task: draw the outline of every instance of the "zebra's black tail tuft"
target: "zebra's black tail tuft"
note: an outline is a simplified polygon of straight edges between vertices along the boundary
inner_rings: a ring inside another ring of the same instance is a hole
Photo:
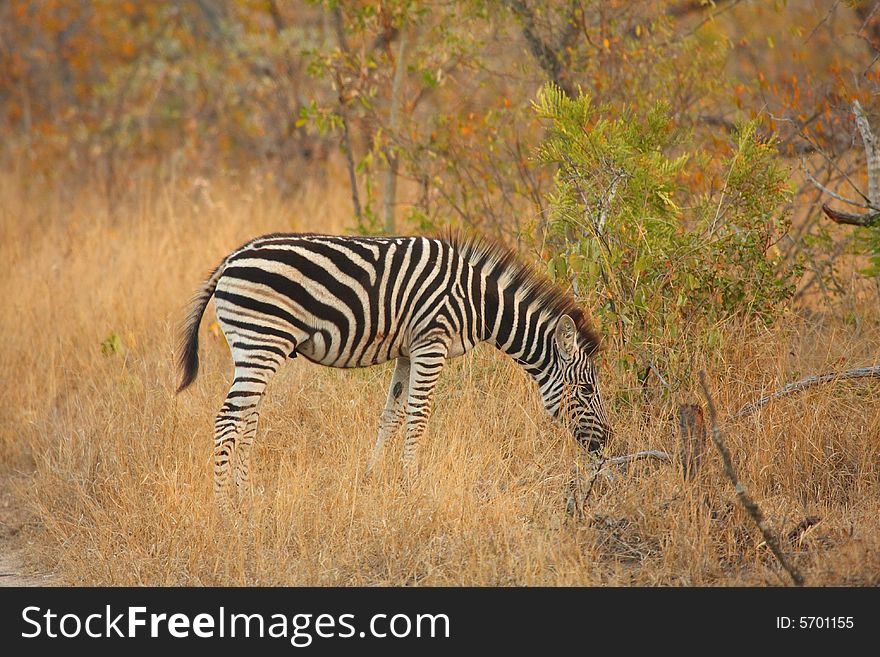
[[[197,377],[199,366],[198,343],[198,331],[201,319],[207,305],[215,290],[225,264],[225,259],[210,275],[193,299],[189,313],[182,327],[178,351],[178,367],[181,373],[181,381],[177,389],[177,394],[188,387]]]

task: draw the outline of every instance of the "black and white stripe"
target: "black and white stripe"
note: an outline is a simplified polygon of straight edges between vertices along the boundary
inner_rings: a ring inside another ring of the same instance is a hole
[[[215,490],[223,503],[227,498],[231,464],[234,459],[234,479],[239,490],[247,487],[249,454],[256,432],[260,403],[273,374],[286,359],[300,355],[313,362],[334,367],[360,367],[397,360],[369,469],[378,461],[385,440],[404,422],[406,426],[404,458],[408,471],[415,471],[418,442],[426,427],[435,385],[445,362],[486,340],[511,356],[535,379],[549,414],[568,423],[576,439],[594,451],[601,447],[609,432],[592,358],[600,340],[574,299],[525,266],[506,248],[474,239],[409,237],[349,237],[303,234],[276,234],[257,238],[228,255],[199,290],[185,325],[180,355],[181,391],[195,379],[198,368],[198,325],[208,301],[214,296],[219,323],[231,348],[236,371],[230,391],[216,418],[214,442]]]

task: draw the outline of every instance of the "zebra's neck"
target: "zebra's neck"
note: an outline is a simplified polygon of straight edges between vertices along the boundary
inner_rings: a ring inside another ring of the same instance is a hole
[[[550,317],[542,306],[541,302],[521,288],[517,289],[506,287],[500,280],[486,279],[482,306],[484,332],[483,339],[508,355],[536,378],[544,371],[551,356],[551,342],[552,330]]]

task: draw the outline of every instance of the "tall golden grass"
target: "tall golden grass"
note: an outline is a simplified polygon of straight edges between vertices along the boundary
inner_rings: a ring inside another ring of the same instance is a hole
[[[212,422],[232,376],[228,350],[209,309],[201,327],[201,376],[189,390],[175,397],[174,347],[177,325],[196,286],[228,250],[262,232],[299,230],[344,231],[350,201],[343,185],[309,183],[293,198],[281,199],[255,182],[175,189],[141,183],[112,218],[97,192],[69,192],[7,172],[0,176],[0,244],[2,316],[0,459],[4,473],[16,472],[14,496],[30,513],[29,537],[33,562],[64,584],[139,585],[775,585],[789,583],[736,500],[711,451],[698,481],[684,484],[677,467],[644,461],[597,482],[581,520],[565,515],[565,497],[578,451],[570,438],[545,416],[532,383],[512,362],[486,347],[450,363],[439,384],[435,410],[423,445],[420,478],[409,488],[400,466],[401,437],[389,445],[378,474],[363,479],[390,373],[389,366],[342,372],[292,360],[279,372],[267,396],[252,462],[254,493],[240,517],[223,520],[214,511],[211,468]],[[831,384],[778,402],[723,429],[741,477],[811,584],[879,584],[880,573],[880,389],[875,382]],[[702,347],[683,340],[681,348],[706,363],[722,415],[800,375],[876,362],[880,351],[877,308],[851,300],[859,322],[843,322],[830,314],[792,315],[765,332],[730,329],[723,352],[708,360]],[[616,436],[609,449],[616,454],[651,448],[676,452],[675,403],[700,401],[683,393],[673,400],[610,406]],[[602,362],[604,385],[611,400],[624,383]],[[822,520],[804,534],[785,535],[809,515]]]

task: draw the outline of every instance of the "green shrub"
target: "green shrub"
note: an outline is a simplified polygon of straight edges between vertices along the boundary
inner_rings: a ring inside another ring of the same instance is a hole
[[[550,248],[549,270],[552,277],[571,281],[578,293],[597,307],[604,327],[621,349],[623,368],[643,367],[650,362],[676,378],[686,374],[691,365],[677,360],[681,341],[702,341],[710,350],[721,344],[720,324],[737,317],[770,324],[784,311],[802,268],[783,262],[776,244],[790,226],[786,208],[792,193],[787,182],[788,172],[780,162],[772,142],[758,138],[755,122],[744,124],[735,132],[729,154],[719,160],[690,142],[688,131],[676,126],[670,107],[662,103],[623,111],[609,105],[595,106],[585,94],[573,100],[551,85],[540,92],[534,108],[549,123],[548,132],[537,154],[540,161],[557,167],[549,220],[542,238]]]

